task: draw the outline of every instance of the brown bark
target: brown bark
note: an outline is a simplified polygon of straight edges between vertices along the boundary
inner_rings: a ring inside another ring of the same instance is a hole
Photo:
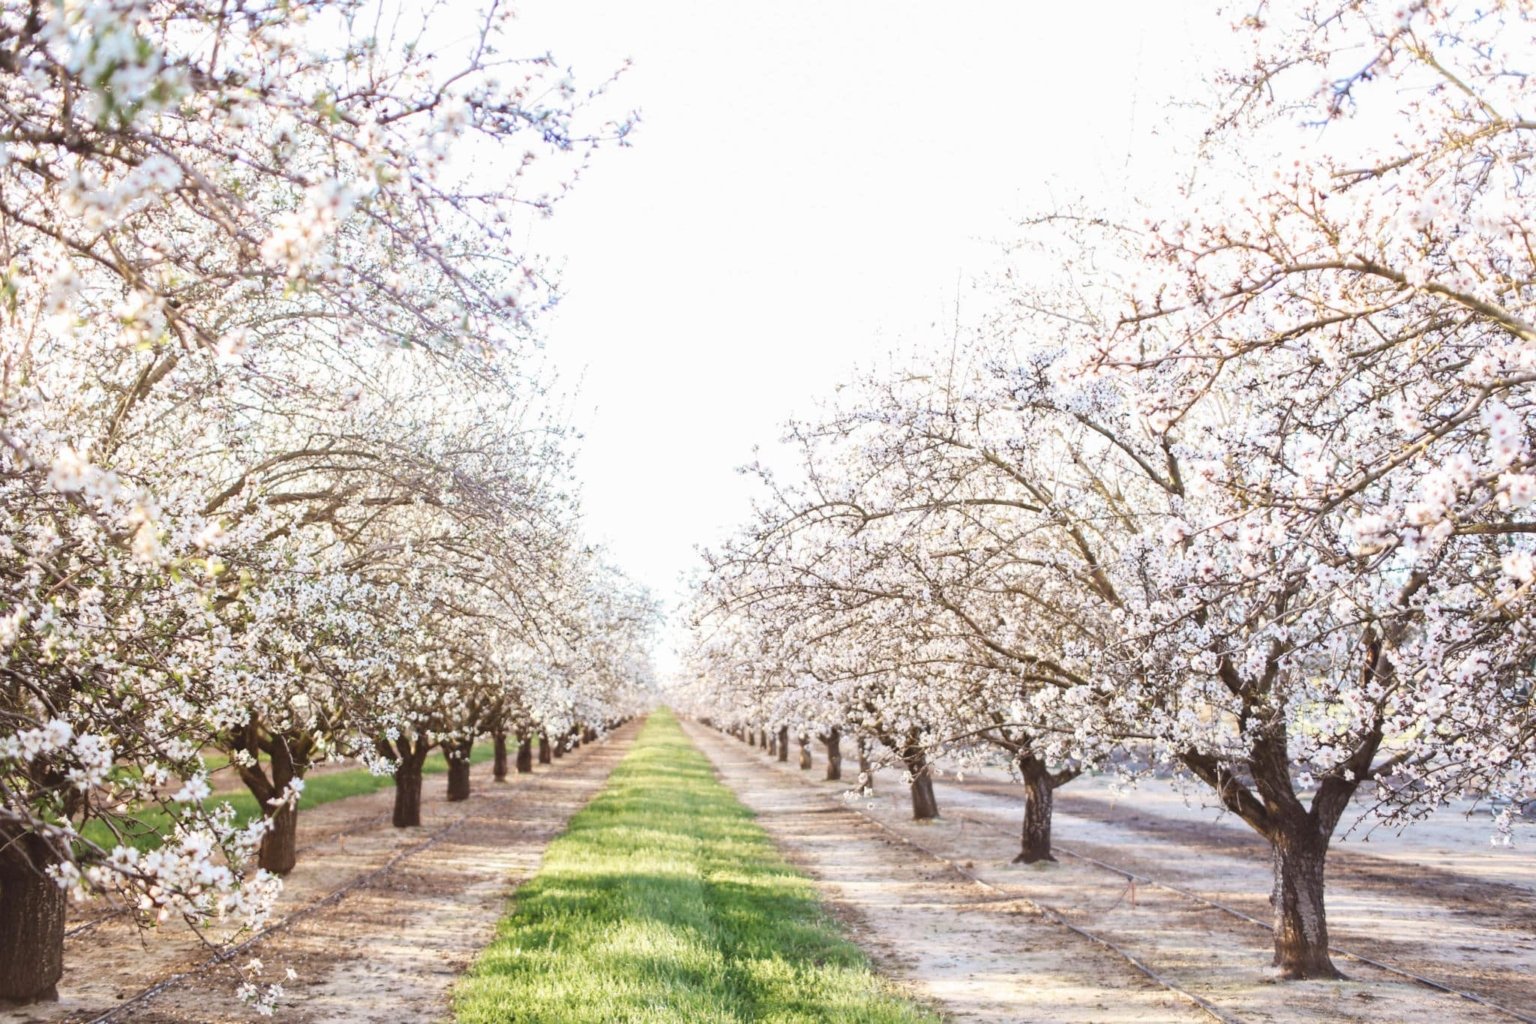
[[[1368,765],[1380,736],[1373,738],[1359,750],[1352,780],[1334,774],[1322,780],[1309,810],[1296,795],[1291,779],[1283,728],[1254,742],[1252,757],[1246,762],[1255,787],[1252,791],[1215,758],[1186,752],[1181,759],[1218,792],[1224,804],[1267,839],[1271,846],[1274,879],[1271,901],[1274,918],[1274,964],[1280,977],[1291,980],[1342,978],[1330,959],[1325,903],[1325,864],[1331,835]]]
[[[798,766],[800,770],[809,770],[813,765],[811,749],[811,739],[808,734],[802,733],[798,736],[799,755]]]
[[[57,984],[62,974],[66,903],[66,893],[45,873],[48,866],[58,863],[58,856],[41,838],[28,833],[16,837],[0,831],[0,1002],[20,1003],[57,1000]]]
[[[1056,860],[1052,852],[1052,826],[1055,780],[1044,762],[1026,750],[1018,755],[1016,760],[1025,785],[1025,810],[1022,829],[1020,853],[1014,859],[1013,863],[1033,863]]]
[[[776,756],[778,749],[778,735],[776,732],[769,735],[767,744],[765,745],[770,757]]]
[[[493,777],[496,782],[505,782],[509,771],[509,761],[507,735],[504,731],[496,730],[493,734],[494,757],[493,768]]]
[[[296,866],[298,809],[295,804],[288,804],[271,813],[267,831],[263,834],[258,853],[258,866],[277,875],[286,875]]]
[[[393,741],[375,741],[380,754],[397,761],[397,767],[394,777],[394,802],[392,818],[393,826],[399,828],[421,826],[423,766],[431,745],[429,735],[419,732],[414,741],[402,736]]]
[[[422,783],[423,777],[420,763],[401,762],[394,775],[394,784],[395,788],[392,821],[393,826],[399,828],[420,826],[421,822]]]
[[[779,729],[776,737],[777,745],[776,749],[778,761],[787,763],[789,751],[789,731],[787,726]]]
[[[1274,887],[1271,898],[1274,914],[1275,940],[1275,964],[1281,977],[1288,979],[1330,979],[1343,977],[1331,962],[1325,908],[1325,868],[1328,843],[1326,836],[1309,835],[1303,830],[1297,835],[1280,834],[1271,839],[1274,865]]]
[[[541,732],[538,739],[538,763],[543,764],[551,764],[553,759],[552,754],[552,748],[547,733]]]
[[[473,737],[444,745],[444,751],[447,762],[447,801],[452,802],[460,802],[468,799],[471,792],[471,753],[473,746]]]
[[[866,736],[860,735],[857,740],[857,754],[860,772],[860,787],[873,793],[874,776],[872,764],[870,760],[870,739]]]
[[[516,756],[516,772],[520,774],[532,773],[533,760],[532,741],[530,737],[525,736],[520,739]]]
[[[272,804],[286,793],[295,778],[303,778],[314,746],[309,740],[280,732],[267,732],[256,717],[251,719],[234,738],[233,747],[247,755],[248,764],[235,761],[240,778],[270,820],[257,851],[257,865],[277,875],[288,875],[298,861],[298,804],[292,803],[275,810]],[[261,763],[260,754],[267,754],[266,767]]]
[[[827,757],[827,764],[825,778],[829,781],[841,781],[841,759],[840,746],[841,734],[839,729],[833,728],[820,737],[826,749]]]
[[[286,793],[294,779],[302,777],[300,769],[307,766],[307,749],[280,734],[263,736],[254,720],[246,729],[246,736],[241,746],[255,763],[237,765],[239,776],[270,820],[258,849],[258,866],[274,874],[287,875],[296,865],[296,835],[298,811],[295,803],[274,809],[274,802]],[[255,758],[259,750],[267,752],[270,759],[265,770]]]
[[[912,746],[903,751],[902,758],[911,777],[910,786],[914,820],[930,820],[940,817],[933,785],[932,776],[925,753],[918,747]]]

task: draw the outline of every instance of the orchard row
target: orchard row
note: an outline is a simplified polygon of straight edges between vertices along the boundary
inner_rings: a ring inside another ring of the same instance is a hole
[[[46,997],[60,976],[66,898],[115,894],[148,922],[179,914],[212,935],[261,924],[294,857],[295,803],[312,766],[349,757],[397,778],[396,824],[417,823],[422,759],[442,745],[459,780],[476,735],[570,738],[630,713],[647,681],[653,602],[581,540],[568,437],[532,353],[531,315],[552,300],[539,265],[511,247],[529,217],[545,214],[596,147],[625,138],[628,123],[584,126],[586,99],[550,59],[506,55],[508,11],[494,5],[439,52],[424,35],[434,6],[378,21],[358,3],[104,0],[86,4],[0,4],[0,692],[0,1000]],[[247,823],[210,795],[210,756],[226,761],[268,812]]]
[[[753,518],[712,554],[695,606],[694,710],[748,735],[865,736],[880,741],[920,788],[935,759],[1007,757],[1028,791],[1022,859],[1048,858],[1052,792],[1088,769],[1175,771],[1196,781],[1273,846],[1276,964],[1286,977],[1332,977],[1323,886],[1328,847],[1341,822],[1370,810],[1406,821],[1462,796],[1516,803],[1536,797],[1536,710],[1533,706],[1536,460],[1536,259],[1532,159],[1536,18],[1528,4],[1379,3],[1349,0],[1244,23],[1254,57],[1223,78],[1231,98],[1196,144],[1199,172],[1136,220],[1082,204],[1029,224],[990,293],[990,309],[927,354],[852,382],[820,416],[791,426],[792,468],[760,469],[765,491]],[[914,813],[932,813],[931,795],[914,794]]]

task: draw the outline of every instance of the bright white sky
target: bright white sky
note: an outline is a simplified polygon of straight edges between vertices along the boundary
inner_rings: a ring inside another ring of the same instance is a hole
[[[713,544],[747,515],[751,483],[734,470],[779,437],[781,424],[890,351],[943,342],[959,284],[984,272],[1018,219],[1082,195],[1115,203],[1153,176],[1168,174],[1161,123],[1166,96],[1209,100],[1198,84],[1215,45],[1232,40],[1230,19],[1185,2],[917,2],[818,0],[750,4],[701,0],[528,0],[519,6],[526,51],[551,50],[587,86],[632,58],[611,94],[617,105],[643,113],[632,149],[603,151],[574,192],[531,237],[533,248],[563,260],[564,304],[546,324],[549,354],[568,386],[580,380],[573,414],[586,436],[579,466],[590,537],[606,544],[624,569],[669,603],[682,593],[680,579],[699,565],[694,546]]]

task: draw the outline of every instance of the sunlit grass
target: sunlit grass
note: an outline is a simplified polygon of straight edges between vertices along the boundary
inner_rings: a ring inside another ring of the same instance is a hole
[[[713,776],[709,763],[685,738],[672,715],[655,712],[602,794],[572,819],[567,833],[551,844],[538,875],[520,888],[496,938],[456,988],[454,1007],[457,1024],[621,1022],[927,1022],[939,1018],[900,999],[823,911],[809,882],[785,864],[750,814]]]
[[[393,787],[393,776],[375,775],[363,767],[314,775],[307,779],[298,804],[300,812],[345,798],[368,794]],[[161,845],[172,824],[172,818],[163,808],[156,806],[137,809],[131,813],[113,817],[113,821],[126,843],[144,852]],[[243,789],[239,791],[212,796],[204,803],[209,809],[228,802],[234,809],[237,823],[243,824],[261,815],[262,811],[255,797]],[[92,819],[81,830],[81,837],[109,849],[119,842],[105,821]],[[446,759],[440,751],[433,751],[422,768],[425,775],[446,773]],[[480,764],[494,757],[493,745],[476,744],[471,753],[471,764]],[[204,758],[212,769],[212,758]]]

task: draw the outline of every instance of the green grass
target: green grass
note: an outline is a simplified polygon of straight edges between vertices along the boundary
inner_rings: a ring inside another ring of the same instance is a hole
[[[314,775],[307,779],[298,804],[301,814],[304,810],[349,797],[364,795],[393,787],[393,777],[389,775],[374,775],[362,768]],[[155,806],[140,809],[119,819],[119,829],[123,831],[128,844],[144,851],[159,847],[173,820],[162,807]],[[234,807],[237,821],[242,824],[260,816],[261,809],[255,797],[243,788],[237,791],[215,795],[204,802],[210,808],[226,802]],[[81,830],[81,837],[108,848],[118,842],[105,822],[92,819]],[[439,774],[447,771],[447,762],[441,751],[434,751],[423,765],[424,774]],[[493,744],[485,743],[472,747],[471,764],[479,764],[491,760],[495,754]],[[205,757],[210,769],[214,769],[213,758]]]
[[[809,881],[786,865],[747,809],[714,777],[707,759],[690,744],[669,712],[657,711],[599,796],[572,819],[567,832],[550,845],[539,873],[518,891],[495,939],[455,988],[456,1024],[627,1022],[702,1024],[730,1022],[934,1022],[939,1018],[899,998],[824,912]]]

